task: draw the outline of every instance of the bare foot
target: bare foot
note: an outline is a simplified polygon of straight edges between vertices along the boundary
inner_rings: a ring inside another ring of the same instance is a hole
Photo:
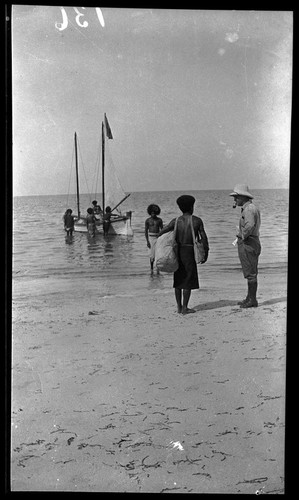
[[[182,314],[186,314],[195,313],[196,311],[197,310],[187,308],[183,308],[182,310]]]

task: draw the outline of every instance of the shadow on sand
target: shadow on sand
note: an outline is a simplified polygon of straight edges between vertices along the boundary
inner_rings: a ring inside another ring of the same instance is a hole
[[[199,311],[207,310],[216,309],[229,306],[236,306],[238,305],[236,300],[231,300],[221,299],[221,300],[210,302],[203,304],[198,305],[193,307],[194,310]],[[275,304],[281,302],[287,301],[287,297],[282,297],[278,298],[275,298],[271,299],[261,302],[259,302],[259,307],[266,305],[270,305]]]

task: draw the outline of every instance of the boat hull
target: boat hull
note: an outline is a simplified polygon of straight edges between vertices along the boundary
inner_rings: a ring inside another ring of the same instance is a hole
[[[108,234],[114,235],[118,235],[133,236],[133,230],[131,224],[131,212],[128,212],[123,215],[117,218],[112,220],[110,225]],[[85,218],[81,218],[75,221],[74,228],[75,232],[88,233],[87,225]],[[103,233],[103,229],[102,220],[97,220],[96,225],[96,233]]]

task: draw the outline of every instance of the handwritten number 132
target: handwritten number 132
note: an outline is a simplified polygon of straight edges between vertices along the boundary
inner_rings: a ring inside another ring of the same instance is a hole
[[[61,12],[62,16],[62,23],[55,23],[55,27],[60,31],[61,31],[67,28],[68,24],[68,19],[67,14],[64,8],[60,7]],[[76,13],[76,17],[75,19],[77,24],[81,27],[85,28],[88,26],[88,22],[83,20],[83,22],[82,23],[80,18],[84,16],[84,13],[81,13],[76,7],[72,7]],[[97,15],[99,21],[102,27],[105,27],[105,23],[101,9],[97,7],[98,8],[95,8]],[[86,7],[82,7],[83,10]]]

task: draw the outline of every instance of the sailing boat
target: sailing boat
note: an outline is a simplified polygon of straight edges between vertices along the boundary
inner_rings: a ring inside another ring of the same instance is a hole
[[[107,201],[113,205],[109,205],[112,213],[116,210],[118,211],[117,215],[113,215],[110,220],[111,224],[110,225],[108,234],[117,235],[123,235],[132,236],[133,234],[131,223],[132,212],[128,211],[123,213],[120,212],[119,207],[130,195],[123,192],[115,172],[112,186],[108,194],[106,187],[106,148],[105,135],[109,139],[113,139],[112,133],[105,112],[104,117],[104,121],[102,121],[102,205],[103,209],[105,209]],[[77,190],[76,196],[77,198],[77,206],[78,216],[75,216],[74,230],[78,232],[88,232],[86,218],[81,216],[80,205],[79,179],[78,162],[78,156],[77,135],[75,131],[74,139],[75,143],[76,186]],[[103,232],[103,220],[102,216],[96,216],[96,228],[98,232]],[[120,197],[116,201],[115,195]]]

